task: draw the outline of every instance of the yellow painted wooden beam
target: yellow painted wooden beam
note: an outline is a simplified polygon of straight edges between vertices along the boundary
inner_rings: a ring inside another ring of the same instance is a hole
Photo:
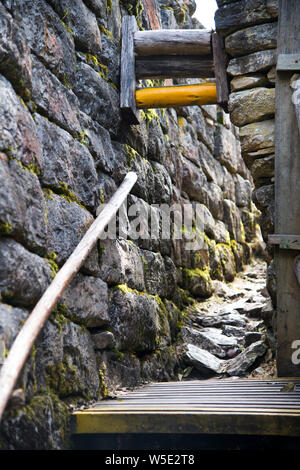
[[[215,83],[203,83],[203,84],[161,87],[147,88],[141,89],[136,91],[136,103],[137,107],[146,109],[153,108],[169,108],[183,106],[205,105],[210,104],[217,104],[217,91]]]

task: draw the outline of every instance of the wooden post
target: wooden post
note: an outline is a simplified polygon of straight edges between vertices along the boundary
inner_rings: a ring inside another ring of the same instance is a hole
[[[227,68],[228,60],[227,55],[225,50],[224,39],[217,33],[213,33],[212,38],[213,55],[214,63],[214,76],[216,77],[217,93],[218,99],[218,103],[228,114],[229,85],[228,83]]]
[[[97,241],[106,226],[117,212],[125,200],[131,189],[136,182],[137,176],[134,172],[129,172],[121,185],[105,207],[90,227],[74,251],[60,270],[35,307],[16,338],[2,367],[0,373],[0,420],[23,366],[38,335],[59,298],[73,277],[78,271]]]
[[[290,86],[290,79],[296,69],[283,71],[279,68],[277,72],[276,87],[276,146],[275,169],[275,193],[276,207],[275,230],[276,234],[300,235],[300,203],[299,186],[300,164],[300,138],[295,110],[292,100],[293,91]],[[275,251],[275,261],[277,281],[277,368],[278,376],[300,377],[300,366],[292,362],[293,350],[293,343],[300,340],[300,289],[294,271],[294,265],[295,251],[277,247]],[[279,19],[278,54],[300,54],[300,0],[279,0]]]
[[[216,83],[203,83],[205,84],[178,86],[172,86],[157,88],[148,88],[137,90],[136,95],[136,100],[138,108],[165,108],[200,105],[211,104],[216,104],[217,100]]]
[[[136,57],[136,79],[155,78],[214,78],[214,66],[212,57],[206,56],[203,57],[199,56],[150,56],[146,57]]]
[[[121,112],[125,120],[130,124],[139,124],[138,113],[136,108],[135,97],[136,82],[135,73],[134,39],[134,32],[138,29],[135,17],[133,16],[124,16],[122,24],[122,37],[121,60],[120,92],[120,106]]]
[[[176,30],[166,30],[144,31],[139,31],[134,34],[134,39],[135,51],[139,56],[166,55],[212,55],[211,40],[211,31],[207,30],[189,30],[180,29]]]

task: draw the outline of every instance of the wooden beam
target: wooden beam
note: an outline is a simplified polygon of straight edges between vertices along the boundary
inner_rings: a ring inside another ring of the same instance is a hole
[[[135,73],[134,41],[133,38],[134,32],[138,29],[135,17],[133,16],[124,16],[122,24],[122,37],[121,60],[120,92],[120,107],[123,118],[130,124],[139,124],[138,113],[136,108],[135,97],[136,82]]]
[[[222,106],[226,113],[228,110],[229,86],[227,72],[228,58],[225,50],[224,39],[217,33],[212,33],[212,43],[214,63],[214,76],[216,77],[217,95],[218,99],[217,101],[220,106]]]
[[[292,102],[293,91],[289,84],[293,72],[277,71],[276,86],[276,129],[275,134],[276,138],[275,165],[275,232],[279,234],[300,234],[300,200],[299,196],[300,152],[300,138],[294,106]],[[300,340],[300,290],[294,271],[294,261],[295,253],[290,250],[282,250],[275,248],[275,261],[277,285],[277,372],[279,376],[299,376],[299,365],[293,363],[292,356],[294,351],[292,346],[294,342]],[[279,19],[278,54],[300,54],[300,0],[279,0]]]
[[[270,244],[277,245],[282,249],[287,249],[300,250],[300,236],[298,235],[279,235],[271,234],[273,235],[269,235],[268,240]]]
[[[216,83],[205,83],[205,84],[178,86],[155,88],[145,88],[136,91],[136,102],[138,108],[168,108],[186,106],[202,105],[211,104],[216,104],[217,100]]]
[[[147,57],[136,57],[136,79],[155,78],[210,78],[214,77],[214,66],[212,57],[190,56],[151,56]]]
[[[177,30],[165,30],[143,31],[137,31],[134,35],[134,44],[136,54],[141,56],[164,55],[212,55],[211,40],[211,30],[189,30],[179,29]]]

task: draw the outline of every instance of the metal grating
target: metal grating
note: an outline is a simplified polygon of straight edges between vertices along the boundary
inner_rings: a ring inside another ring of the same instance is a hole
[[[134,391],[130,392],[118,399],[99,402],[89,409],[74,413],[74,433],[130,433],[139,432],[152,433],[156,432],[195,433],[222,433],[283,435],[300,436],[300,379],[255,380],[241,379],[225,379],[221,380],[192,381],[161,383],[155,383],[141,387]]]

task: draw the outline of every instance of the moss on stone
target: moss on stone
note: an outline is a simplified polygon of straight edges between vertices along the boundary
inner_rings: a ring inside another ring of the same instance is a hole
[[[55,276],[59,269],[59,268],[56,262],[55,261],[57,257],[57,254],[54,252],[49,252],[44,258],[45,261],[49,264],[51,271],[51,277],[53,280]]]
[[[104,377],[104,373],[105,371],[104,366],[103,368],[98,370],[99,380],[100,385],[99,386],[99,390],[98,392],[104,399],[108,397],[109,395],[109,391],[106,384]]]
[[[108,30],[105,28],[103,24],[99,24],[100,31],[110,38],[112,40],[114,39],[112,33]]]
[[[138,153],[137,151],[128,145],[127,144],[125,145],[126,151],[127,156],[126,163],[129,169],[133,168],[132,167],[132,164],[135,158],[137,157]]]
[[[0,222],[0,236],[7,236],[11,235],[12,231],[12,224],[8,222]]]
[[[67,307],[64,303],[60,303],[55,306],[51,313],[50,319],[59,330],[59,333],[62,334],[63,332],[63,325],[70,322],[70,320]]]
[[[46,373],[47,371],[46,382],[48,387],[53,390],[61,397],[65,397],[74,394],[74,390],[76,390],[79,379],[78,374],[77,368],[73,365],[66,359],[64,362],[60,362],[56,364],[46,366]]]

